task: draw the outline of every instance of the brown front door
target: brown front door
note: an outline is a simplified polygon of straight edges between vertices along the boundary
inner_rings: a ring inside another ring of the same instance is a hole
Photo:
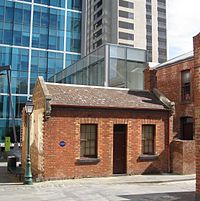
[[[127,125],[121,124],[116,124],[118,125],[114,125],[114,129],[113,148],[113,174],[122,174],[126,173],[126,147],[127,129]]]

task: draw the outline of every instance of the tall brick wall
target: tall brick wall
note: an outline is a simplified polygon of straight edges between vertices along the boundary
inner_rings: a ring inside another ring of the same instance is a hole
[[[34,91],[33,102],[34,106],[34,110],[30,118],[30,141],[31,157],[32,169],[33,177],[36,173],[40,178],[43,173],[43,124],[44,120],[45,102],[45,98],[41,87],[39,82],[37,82]],[[22,168],[25,168],[26,155],[27,141],[27,133],[28,135],[27,126],[27,115],[25,114],[25,110],[23,110],[22,117]]]
[[[145,71],[150,71],[152,73],[145,72],[145,84],[146,89],[151,90],[155,87],[159,89],[169,100],[175,102],[175,109],[173,129],[174,135],[176,137],[180,137],[180,118],[186,116],[194,117],[194,92],[193,88],[194,84],[193,79],[191,79],[191,90],[192,88],[191,94],[192,92],[191,101],[189,102],[182,102],[181,99],[181,71],[189,69],[191,70],[191,75],[193,78],[194,74],[194,62],[193,58],[191,59],[187,59],[181,62],[176,63],[165,66],[166,67],[157,68],[155,73],[155,70],[147,70]],[[148,78],[149,75],[151,79],[149,82],[149,77]],[[152,76],[154,76],[153,80]],[[151,82],[151,84],[148,83]]]
[[[147,90],[151,91],[154,89],[152,88],[157,88],[157,79],[156,75],[157,71],[154,69],[150,69],[149,67],[145,69],[144,72],[144,88]]]
[[[195,106],[195,122],[196,148],[196,194],[197,192],[196,200],[200,201],[200,33],[193,38],[194,52],[194,86],[195,94],[194,98]]]
[[[188,140],[190,141],[185,140],[181,140],[177,139],[178,140],[174,140],[171,145],[171,170],[173,173],[180,174],[195,174],[196,170],[196,166],[195,159],[196,161],[195,154],[195,141],[193,140]]]
[[[169,132],[169,116],[168,112],[156,111],[135,111],[127,110],[83,109],[62,108],[54,107],[53,106],[51,116],[48,120],[44,122],[44,133],[43,137],[44,157],[44,173],[43,178],[48,179],[68,178],[81,177],[108,176],[113,174],[113,124],[127,124],[128,129],[127,136],[127,174],[139,174],[151,172],[169,172],[169,152],[168,154],[169,138],[168,134]],[[98,156],[101,160],[97,164],[83,165],[78,164],[76,160],[80,158],[80,123],[93,123],[98,124]],[[158,159],[149,161],[144,160],[140,160],[141,150],[141,124],[156,124],[156,154],[158,155]],[[59,146],[59,141],[65,141],[66,145],[63,147]]]

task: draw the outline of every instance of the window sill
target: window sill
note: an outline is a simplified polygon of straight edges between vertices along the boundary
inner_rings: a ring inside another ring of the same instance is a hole
[[[76,164],[82,165],[83,164],[96,164],[101,161],[100,160],[99,158],[81,158],[76,160]]]
[[[192,104],[192,100],[181,100],[181,104],[184,104],[182,105],[187,104]]]
[[[139,158],[141,161],[149,161],[156,160],[160,157],[157,155],[140,155]]]

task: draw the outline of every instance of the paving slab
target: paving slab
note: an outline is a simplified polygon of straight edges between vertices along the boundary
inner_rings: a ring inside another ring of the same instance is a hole
[[[51,181],[42,182],[31,185],[23,185],[23,183],[13,182],[11,177],[5,182],[6,176],[2,176],[6,171],[0,168],[0,201],[25,201],[29,200],[34,201],[95,201],[195,201],[195,175],[174,175],[170,174],[160,175],[146,175],[124,176],[119,176],[95,178],[71,179],[67,180]]]

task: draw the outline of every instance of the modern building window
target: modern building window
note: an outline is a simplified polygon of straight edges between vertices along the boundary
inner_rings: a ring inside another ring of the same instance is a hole
[[[119,21],[119,26],[120,28],[129,29],[133,30],[134,29],[134,25],[135,24],[126,22],[120,21]]]
[[[158,6],[158,17],[161,18],[166,18],[166,9],[164,8],[159,8]]]
[[[95,20],[102,15],[102,9],[98,11],[94,16],[94,20]]]
[[[125,33],[123,32],[119,32],[119,38],[121,39],[130,40],[134,40],[134,34]]]
[[[134,4],[133,3],[128,1],[120,0],[119,2],[119,6],[129,8],[134,8]]]
[[[93,39],[95,39],[99,37],[101,34],[102,36],[102,29],[99,30],[93,34]]]
[[[142,125],[142,154],[148,155],[152,155],[155,154],[155,125]]]
[[[99,39],[98,41],[93,44],[93,49],[95,49],[101,45],[102,45],[102,39]]]
[[[98,27],[102,25],[102,19],[101,19],[95,23],[93,29],[94,27],[94,30],[98,28]]]
[[[158,0],[158,5],[161,6],[166,6],[166,0]]]
[[[100,0],[94,7],[94,11],[96,11],[102,4],[102,0]]]
[[[184,70],[186,71],[182,71],[181,74],[181,83],[182,87],[181,85],[182,91],[182,101],[189,101],[191,99],[191,95],[190,82],[190,70]]]
[[[146,5],[146,13],[150,15],[151,15],[152,9],[151,5]]]
[[[123,11],[120,10],[119,13],[119,17],[127,18],[130,19],[134,19],[134,14],[129,12]]]
[[[97,125],[95,124],[81,124],[80,129],[80,157],[86,157],[93,158],[97,158]]]
[[[67,6],[69,9],[78,10],[80,11],[82,8],[82,0],[67,0],[67,5]],[[64,1],[65,3],[66,0]],[[51,0],[53,1],[55,0]]]
[[[184,140],[193,140],[193,118],[189,117],[183,117],[179,120],[181,120],[181,139]]]

